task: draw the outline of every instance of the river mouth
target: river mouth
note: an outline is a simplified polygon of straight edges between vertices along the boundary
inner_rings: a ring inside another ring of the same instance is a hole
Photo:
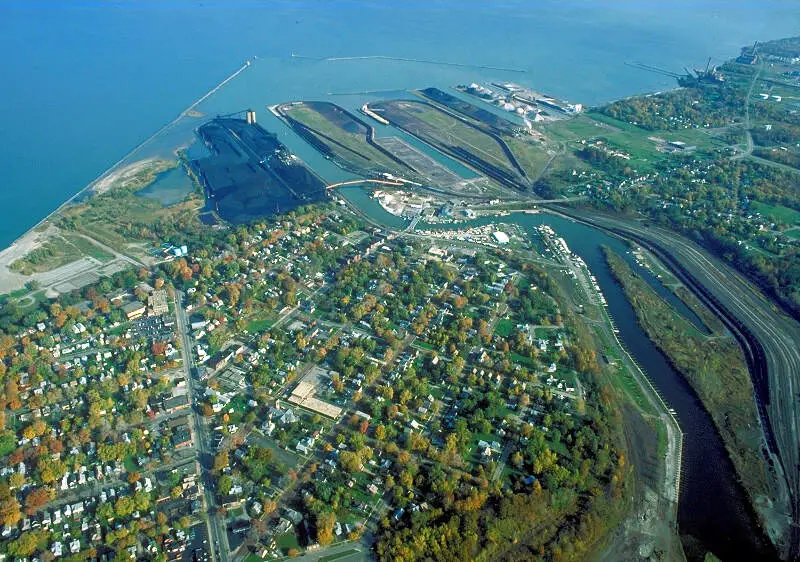
[[[633,258],[626,243],[590,226],[547,213],[531,214],[516,213],[509,216],[478,219],[458,226],[477,226],[493,222],[517,225],[533,238],[537,226],[548,225],[564,238],[572,251],[583,259],[596,279],[608,303],[608,311],[618,329],[620,339],[651,380],[669,407],[673,408],[684,435],[680,497],[678,508],[678,528],[688,560],[702,560],[706,552],[712,552],[723,560],[778,560],[777,553],[757,524],[756,518],[711,418],[690,386],[655,346],[639,326],[633,309],[611,274],[602,252],[602,246],[607,246],[619,254],[638,273],[646,272]],[[339,194],[376,222],[396,230],[405,228],[409,222],[387,213],[363,188],[339,189]],[[651,274],[647,274],[648,283],[661,295],[673,303],[676,297]]]

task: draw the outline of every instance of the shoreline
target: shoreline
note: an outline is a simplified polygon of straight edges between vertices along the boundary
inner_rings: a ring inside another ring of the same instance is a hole
[[[138,144],[110,166],[103,171],[88,184],[76,192],[41,219],[19,235],[0,251],[0,267],[10,267],[10,263],[6,264],[2,263],[1,257],[6,251],[22,241],[28,235],[39,228],[56,214],[80,197],[93,190],[96,184],[103,182],[131,157],[144,148],[162,134],[169,130],[185,117],[196,117],[192,113],[197,106],[215,93],[226,84],[232,80],[249,67],[251,63],[249,59],[243,65],[186,108],[174,119],[160,128],[148,138]],[[153,160],[158,158],[154,156],[140,161],[131,162],[130,166],[135,165],[147,160]],[[181,148],[177,146],[176,151]]]
[[[185,117],[196,118],[207,117],[207,114],[197,114],[194,110],[198,105],[207,99],[249,67],[252,61],[248,59],[243,65],[186,108],[174,119],[159,129],[149,137],[140,143],[94,178],[91,182],[73,194],[62,203],[15,238],[0,251],[0,257],[5,250],[19,242],[32,231],[40,227],[57,213],[80,197],[91,191],[95,185],[103,181],[130,158],[176,124]],[[607,100],[598,105],[587,106],[585,112],[595,111],[602,107],[613,103],[638,97],[655,95],[660,93],[682,89],[681,85],[670,89],[650,92],[636,93],[621,97]],[[274,115],[280,119],[281,117],[275,109],[280,103],[267,105],[268,110]],[[141,161],[133,161],[131,165],[136,164]],[[174,150],[181,150],[180,146]],[[153,159],[157,157],[149,157]]]

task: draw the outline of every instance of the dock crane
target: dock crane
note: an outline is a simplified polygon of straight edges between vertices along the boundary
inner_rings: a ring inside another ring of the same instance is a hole
[[[704,70],[698,69],[691,71],[688,67],[684,67],[685,74],[680,74],[651,65],[635,61],[633,62],[626,62],[625,64],[634,68],[667,76],[676,79],[680,86],[691,87],[704,83],[715,85],[719,85],[724,83],[724,77],[717,71],[716,67],[711,67],[711,58],[709,57],[707,64]]]

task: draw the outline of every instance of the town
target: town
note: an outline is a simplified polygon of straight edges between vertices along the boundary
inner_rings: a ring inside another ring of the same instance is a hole
[[[486,489],[555,490],[572,478],[565,462],[579,463],[581,448],[568,452],[565,445],[594,434],[587,418],[587,396],[577,373],[588,368],[548,288],[545,274],[489,247],[484,250],[444,239],[427,245],[360,224],[328,205],[271,225],[222,231],[212,246],[192,248],[152,270],[125,271],[51,302],[44,301],[20,319],[9,309],[3,319],[26,327],[2,338],[2,368],[15,376],[6,387],[5,400],[13,415],[5,419],[0,444],[10,460],[4,471],[3,536],[13,557],[28,557],[45,543],[53,558],[207,560],[208,540],[217,546],[216,559],[280,557],[377,532],[432,506],[430,485],[450,487],[458,502],[479,501],[471,481]],[[597,477],[608,482],[616,462],[613,454],[597,466]]]

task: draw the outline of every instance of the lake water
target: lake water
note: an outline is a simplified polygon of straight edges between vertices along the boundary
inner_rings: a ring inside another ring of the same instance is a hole
[[[104,3],[40,1],[0,3],[0,84],[0,167],[3,171],[0,247],[12,241],[255,54],[262,70],[231,84],[238,106],[209,100],[208,112],[228,113],[253,105],[262,115],[265,105],[298,98],[328,99],[327,92],[403,89],[481,80],[513,80],[580,102],[594,104],[618,97],[674,86],[672,79],[627,67],[624,61],[637,60],[678,71],[683,65],[703,65],[709,55],[717,62],[733,55],[746,43],[796,33],[800,17],[793,2],[711,0],[560,2],[497,1],[488,3],[443,1],[278,1],[262,3],[189,3],[169,1],[155,3],[121,2]],[[523,74],[385,61],[302,62],[290,57],[292,52],[310,57],[388,55],[527,69]],[[347,96],[331,96],[332,100],[355,108],[362,100]]]
[[[194,185],[182,166],[179,166],[165,171],[159,174],[151,185],[139,191],[137,195],[154,199],[158,201],[163,205],[168,206],[181,202],[193,191]]]

